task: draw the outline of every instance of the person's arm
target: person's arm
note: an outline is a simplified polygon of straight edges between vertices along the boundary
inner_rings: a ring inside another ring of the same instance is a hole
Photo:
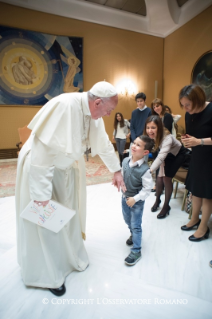
[[[29,178],[30,198],[37,202],[47,203],[51,199],[52,195],[52,181],[54,173],[54,163],[56,152],[45,145],[35,136],[32,144],[31,159]]]
[[[130,125],[131,138],[133,142],[136,138],[135,125],[135,117],[133,111],[132,114]]]
[[[129,124],[128,120],[125,119],[124,121],[125,121],[126,132],[125,135],[126,133],[126,138],[129,138],[130,136],[130,122]]]
[[[96,120],[91,119],[90,126],[89,138],[91,149],[91,155],[94,156],[98,154],[109,170],[110,172],[114,173],[113,181],[112,184],[118,188],[119,191],[121,187],[122,188],[124,192],[126,189],[121,172],[121,168],[113,146],[109,139],[107,134],[105,130],[104,122],[102,118]]]
[[[127,119],[124,119],[124,124],[123,131],[127,139],[130,135],[129,132],[129,123]]]
[[[212,137],[208,137],[210,138],[204,138],[200,140],[203,140],[203,145],[212,145]]]
[[[162,141],[160,150],[156,158],[152,164],[150,168],[151,173],[152,172],[157,170],[164,161],[170,151],[172,143],[172,141],[171,134],[170,134],[166,136],[163,141]]]
[[[112,140],[115,141],[115,130],[114,128]]]
[[[169,130],[170,133],[172,133],[172,129],[173,119],[172,115],[168,113],[165,113],[163,123],[165,128]]]
[[[176,115],[172,114],[173,118],[175,124],[178,122],[181,117],[181,115]]]

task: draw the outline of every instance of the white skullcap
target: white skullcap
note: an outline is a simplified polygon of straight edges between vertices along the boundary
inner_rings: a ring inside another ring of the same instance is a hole
[[[102,81],[97,83],[89,90],[91,91],[89,92],[98,97],[108,97],[106,98],[112,97],[118,94],[114,86],[109,83],[105,81]]]

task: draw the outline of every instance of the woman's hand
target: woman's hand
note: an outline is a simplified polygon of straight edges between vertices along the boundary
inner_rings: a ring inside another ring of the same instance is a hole
[[[114,143],[115,141],[115,139],[113,135],[112,140]]]
[[[49,200],[45,201],[34,201],[38,206],[42,206],[45,207],[49,202]]]
[[[186,135],[182,135],[181,138],[181,140],[184,146],[187,148],[195,147],[196,146],[201,145],[201,139],[198,139],[194,137],[187,134]]]
[[[131,134],[129,133],[125,136],[128,138],[129,138]]]
[[[181,141],[184,146],[185,146],[184,143],[185,143],[186,135],[185,133],[185,135],[181,135]]]

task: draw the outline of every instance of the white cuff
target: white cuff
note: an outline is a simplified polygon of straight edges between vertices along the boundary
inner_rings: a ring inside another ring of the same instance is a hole
[[[135,195],[134,198],[135,202],[139,201],[141,199],[139,194]]]

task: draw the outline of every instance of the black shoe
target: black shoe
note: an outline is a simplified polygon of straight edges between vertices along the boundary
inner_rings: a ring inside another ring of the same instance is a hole
[[[132,236],[132,235],[127,239],[126,243],[128,246],[132,246],[133,245]]]
[[[205,239],[208,239],[209,237],[210,229],[208,228],[206,232],[202,237],[198,238],[197,238],[193,235],[192,235],[188,238],[190,241],[197,242],[201,241]]]
[[[159,219],[162,219],[166,217],[166,215],[169,215],[171,208],[169,205],[167,212],[166,210],[163,214],[162,211],[157,215],[158,220]]]
[[[159,203],[155,202],[156,203],[152,206],[151,210],[152,212],[156,212],[161,202],[161,200],[159,200]]]
[[[66,290],[65,284],[64,284],[60,287],[55,289],[49,288],[49,289],[53,294],[57,296],[61,296],[65,294]]]
[[[190,227],[188,227],[185,225],[184,224],[181,228],[181,230],[185,231],[189,231],[194,229],[195,227],[197,229],[200,224],[201,220],[200,219],[197,223]]]
[[[141,258],[141,252],[135,253],[136,252],[132,252],[128,255],[129,256],[125,258],[125,263],[130,266],[135,265]]]

